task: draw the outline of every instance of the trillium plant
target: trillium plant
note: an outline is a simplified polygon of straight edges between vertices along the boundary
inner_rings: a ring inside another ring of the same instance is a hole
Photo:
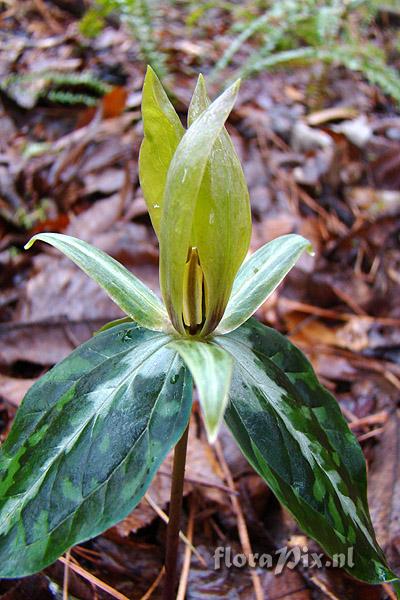
[[[375,538],[367,503],[365,462],[358,441],[349,429],[333,396],[319,383],[309,362],[283,335],[257,322],[251,315],[268,298],[305,250],[310,250],[309,242],[299,235],[285,235],[270,242],[246,259],[251,233],[251,219],[248,193],[242,169],[224,124],[237,98],[238,82],[231,86],[211,104],[201,75],[189,106],[187,130],[182,124],[154,72],[149,67],[144,83],[142,107],[144,134],[139,163],[141,185],[160,248],[160,284],[163,301],[113,258],[81,240],[61,234],[41,233],[30,240],[27,249],[38,239],[59,249],[95,280],[128,317],[108,324],[35,383],[24,398],[0,454],[0,577],[14,578],[42,570],[72,546],[96,536],[128,515],[140,501],[165,457],[175,447],[166,559],[165,598],[173,598],[187,435],[195,384],[209,442],[214,443],[223,419],[246,458],[309,536],[317,540],[328,556],[353,550],[353,563],[345,568],[356,578],[375,584],[395,579]]]

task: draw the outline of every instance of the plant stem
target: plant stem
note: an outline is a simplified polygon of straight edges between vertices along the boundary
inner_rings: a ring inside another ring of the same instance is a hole
[[[189,424],[183,435],[175,447],[172,477],[168,527],[167,530],[166,551],[165,564],[165,578],[163,594],[163,600],[172,600],[175,598],[176,574],[179,540],[180,522],[182,503],[187,444],[189,428]]]

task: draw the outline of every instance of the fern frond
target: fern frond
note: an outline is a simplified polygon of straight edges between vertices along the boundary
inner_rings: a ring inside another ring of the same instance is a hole
[[[210,78],[215,79],[219,72],[226,68],[247,40],[251,38],[256,34],[260,32],[264,32],[269,50],[273,49],[278,41],[293,23],[302,19],[311,14],[311,10],[315,8],[316,0],[307,0],[303,3],[298,0],[283,0],[280,2],[273,3],[272,7],[263,14],[255,19],[237,36],[217,62],[211,72]]]
[[[246,41],[261,33],[264,41],[260,47],[250,55],[243,66],[235,71],[234,77],[248,78],[266,69],[303,66],[319,60],[328,64],[339,64],[351,70],[359,72],[369,81],[400,103],[400,75],[387,64],[385,54],[376,46],[365,43],[364,35],[367,26],[379,7],[380,2],[376,0],[283,0],[279,2],[274,2],[269,9],[246,26],[230,45],[216,64],[211,74],[213,80],[219,72],[231,63]],[[358,28],[355,32],[351,25],[353,16],[357,17]]]
[[[342,65],[351,70],[359,72],[371,83],[381,88],[383,92],[390,96],[400,104],[400,75],[396,70],[387,64],[384,54],[375,46],[371,45],[367,45],[363,47],[343,46],[336,46],[327,51],[320,51],[319,55],[321,59],[331,63],[337,63]]]
[[[59,90],[49,90],[45,95],[50,101],[58,104],[75,105],[80,105],[82,104],[89,107],[97,105],[98,99],[91,96],[87,94],[77,93]]]
[[[46,70],[23,74],[14,74],[7,77],[0,83],[0,88],[26,108],[32,108],[39,98],[47,98],[53,102],[69,104],[84,104],[88,106],[92,106],[96,104],[98,98],[106,94],[111,88],[110,86],[99,79],[94,75],[87,71],[77,73],[58,71]],[[81,88],[87,89],[89,93],[86,94],[81,91]],[[22,100],[26,95],[26,101],[24,104]],[[68,90],[58,88],[72,88]],[[73,88],[80,88],[75,92]]]
[[[139,44],[141,54],[145,63],[150,65],[161,79],[167,75],[166,58],[164,54],[158,50],[156,39],[154,26],[155,20],[155,16],[152,8],[147,0],[136,0],[134,8],[124,12],[124,20],[132,31]],[[128,0],[123,0],[122,5]]]
[[[5,89],[10,85],[18,84],[22,85],[43,79],[47,84],[51,84],[59,86],[83,86],[88,88],[99,95],[103,95],[109,91],[110,86],[99,79],[91,73],[87,71],[76,73],[60,71],[47,70],[43,71],[39,71],[23,74],[14,74],[7,77],[1,82],[1,86]]]
[[[150,64],[161,79],[167,74],[166,61],[166,57],[158,48],[155,28],[156,18],[156,12],[150,0],[95,0],[94,4],[90,7],[81,20],[80,27],[82,32],[90,37],[94,37],[99,34],[105,25],[106,18],[113,14],[118,15],[120,19],[132,33],[138,43],[141,57],[145,63]]]

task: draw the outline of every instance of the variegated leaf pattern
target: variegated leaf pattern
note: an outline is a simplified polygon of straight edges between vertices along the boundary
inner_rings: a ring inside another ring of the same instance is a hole
[[[232,333],[216,338],[217,343],[231,354],[235,361],[229,402],[226,414],[226,421],[243,452],[253,467],[266,481],[281,502],[292,513],[306,533],[318,541],[328,555],[343,553],[347,556],[348,547],[353,547],[354,565],[345,567],[353,576],[370,583],[378,583],[395,579],[394,573],[388,568],[382,551],[376,541],[367,505],[365,462],[358,442],[349,429],[333,396],[319,384],[311,366],[301,352],[279,333],[252,319]]]
[[[179,339],[168,345],[179,353],[191,372],[198,391],[200,404],[203,414],[208,438],[211,443],[215,441],[225,412],[231,381],[233,361],[230,355],[222,348],[212,343],[187,339]]]
[[[234,330],[248,320],[261,305],[273,292],[292,268],[305,250],[311,251],[310,242],[302,236],[295,234],[288,234],[277,238],[261,247],[242,264],[236,276],[229,301],[222,320],[217,329],[217,333],[227,333]]]
[[[130,317],[141,326],[157,331],[170,330],[171,326],[164,306],[158,298],[149,288],[117,261],[99,249],[83,241],[68,235],[52,233],[36,234],[25,246],[28,250],[38,240],[48,243],[62,252],[103,288],[110,298]]]
[[[13,427],[1,450],[0,459],[0,577],[22,576],[41,570],[73,545],[95,536],[125,517],[140,500],[165,456],[180,438],[188,423],[192,401],[192,380],[179,355],[167,346],[172,338],[142,328],[134,324],[121,324],[99,334],[75,350],[72,354],[42,377],[27,394],[16,416]]]

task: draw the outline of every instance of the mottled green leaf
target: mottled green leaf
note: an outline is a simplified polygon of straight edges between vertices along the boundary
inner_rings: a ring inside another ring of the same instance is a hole
[[[170,164],[166,182],[160,234],[160,280],[163,296],[172,321],[178,332],[185,333],[185,327],[182,319],[183,307],[184,273],[189,250],[193,238],[192,233],[196,206],[206,167],[215,143],[234,104],[238,91],[238,82],[229,88],[208,107],[189,128],[181,139]]]
[[[122,324],[97,335],[81,346],[39,380],[27,394],[18,412],[12,429],[0,452],[0,577],[19,577],[35,572],[51,563],[71,546],[95,536],[125,517],[140,500],[165,456],[179,439],[187,425],[191,409],[192,393],[191,377],[178,354],[167,346],[171,338],[161,333],[156,333],[133,324]]]
[[[245,257],[249,247],[251,231],[251,216],[248,190],[241,165],[228,132],[224,127],[216,140],[206,166],[197,199],[193,223],[191,245],[197,247],[206,284],[205,294],[206,314],[207,318],[202,331],[203,335],[209,335],[221,318],[229,298],[236,274]],[[189,126],[199,118],[210,104],[203,78],[200,74],[189,109],[188,118]]]
[[[180,121],[159,80],[151,67],[148,67],[144,83],[142,95],[142,115],[144,131],[144,138],[141,146],[139,160],[139,174],[141,186],[155,231],[159,236],[161,213],[162,215],[163,197],[167,174],[170,163],[181,138],[185,130]]]
[[[292,268],[305,249],[311,251],[311,246],[308,240],[299,235],[289,234],[277,238],[263,246],[245,261],[238,272],[233,285],[232,293],[222,320],[218,328],[218,333],[226,333],[235,329],[249,319],[253,314],[272,293]]]
[[[377,544],[367,505],[365,462],[359,444],[347,425],[333,396],[319,384],[310,364],[298,349],[279,333],[252,320],[228,335],[214,338],[216,342],[231,354],[235,361],[229,402],[226,414],[226,421],[243,452],[256,471],[263,477],[279,499],[293,515],[307,534],[316,539],[329,555],[346,554],[350,546],[354,548],[354,566],[344,567],[355,577],[371,583],[394,580],[395,576],[387,566],[383,553]]]
[[[37,239],[46,242],[61,251],[101,286],[112,300],[130,317],[141,326],[158,331],[167,330],[171,328],[167,313],[163,304],[149,288],[117,261],[102,251],[79,239],[62,234],[50,233],[36,234],[24,248],[29,249]]]
[[[185,339],[178,339],[168,345],[179,353],[191,372],[198,391],[200,404],[202,411],[209,441],[213,443],[217,437],[227,404],[232,372],[233,361],[230,355],[222,348],[210,342]]]

